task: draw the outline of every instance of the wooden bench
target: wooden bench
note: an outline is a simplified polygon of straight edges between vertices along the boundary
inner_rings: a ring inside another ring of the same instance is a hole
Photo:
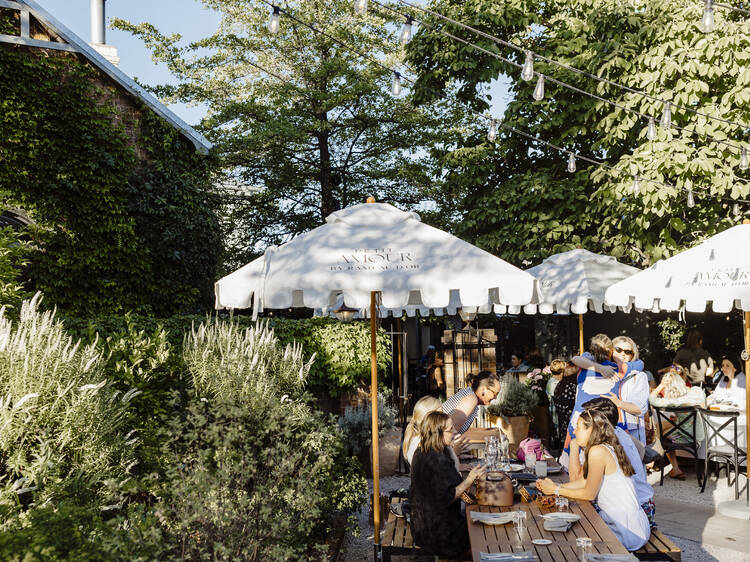
[[[632,553],[640,560],[664,560],[676,562],[681,562],[681,550],[665,535],[657,529],[653,529],[648,542],[640,549]]]

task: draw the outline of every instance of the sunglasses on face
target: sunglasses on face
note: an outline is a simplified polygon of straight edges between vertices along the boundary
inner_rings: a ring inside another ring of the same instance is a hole
[[[627,349],[619,347],[614,347],[615,351],[619,353],[624,353],[630,356],[634,356],[634,351],[631,349]]]

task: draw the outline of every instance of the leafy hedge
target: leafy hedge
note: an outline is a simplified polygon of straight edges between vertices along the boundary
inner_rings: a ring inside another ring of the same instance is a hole
[[[210,158],[200,157],[184,137],[140,102],[117,89],[95,69],[72,54],[62,53],[49,55],[35,49],[0,45],[0,75],[14,77],[0,82],[0,206],[24,208],[37,224],[30,232],[33,244],[29,259],[29,273],[34,289],[40,290],[63,311],[80,314],[134,310],[158,314],[203,311],[210,303],[222,245],[215,203],[208,194]]]
[[[342,323],[330,318],[293,319],[273,318],[268,321],[283,345],[294,342],[301,344],[306,362],[315,354],[308,382],[308,389],[315,391],[324,391],[332,396],[343,391],[353,390],[370,380],[370,337],[369,324],[365,322]],[[62,317],[70,334],[85,341],[92,341],[96,335],[105,340],[110,337],[118,337],[130,331],[143,331],[147,334],[156,334],[161,326],[170,344],[181,350],[185,335],[189,333],[192,327],[205,321],[207,317],[196,315],[181,315],[162,318],[133,314],[125,316],[102,315],[90,318]],[[381,329],[377,336],[378,367],[382,373],[390,364],[390,341],[386,333]],[[254,324],[249,317],[240,316],[235,318],[240,328],[249,327]]]

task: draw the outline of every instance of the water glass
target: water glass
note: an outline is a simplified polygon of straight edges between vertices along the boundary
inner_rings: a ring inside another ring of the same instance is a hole
[[[569,502],[567,497],[557,496],[555,502],[557,511],[562,512],[567,512],[569,507]]]
[[[576,539],[576,544],[577,554],[580,562],[586,562],[586,556],[592,552],[592,539],[587,537],[580,537]]]
[[[536,461],[536,457],[534,456],[526,455],[525,460],[525,465],[528,473],[534,474],[535,473]]]
[[[535,472],[537,477],[541,478],[545,478],[547,475],[547,462],[544,460],[540,460],[535,462]]]
[[[526,521],[527,512],[520,510],[514,512],[514,518],[513,522],[516,529],[520,538],[522,538]]]

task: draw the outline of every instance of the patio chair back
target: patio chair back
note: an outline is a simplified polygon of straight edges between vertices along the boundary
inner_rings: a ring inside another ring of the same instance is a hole
[[[660,444],[665,453],[681,450],[691,453],[695,460],[696,474],[700,485],[702,481],[700,471],[698,455],[699,447],[696,436],[698,414],[695,406],[668,407],[658,407],[652,406],[655,416],[657,434],[659,438]],[[662,461],[660,481],[660,485],[663,485],[664,463]],[[666,423],[669,427],[663,428]]]
[[[708,470],[708,462],[713,459],[725,461],[728,486],[731,482],[729,466],[731,462],[735,472],[735,500],[739,497],[738,477],[740,470],[740,462],[747,457],[747,452],[738,446],[738,423],[739,411],[720,411],[698,408],[698,412],[704,431],[705,460],[704,465],[704,480],[700,492],[704,492]]]

